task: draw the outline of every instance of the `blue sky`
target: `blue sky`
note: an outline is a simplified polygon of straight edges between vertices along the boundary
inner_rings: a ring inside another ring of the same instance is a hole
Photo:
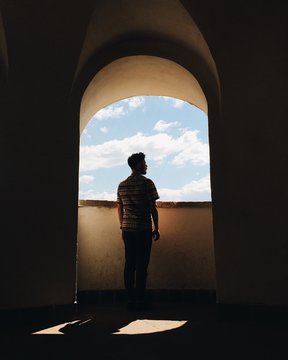
[[[145,152],[148,166],[147,177],[153,180],[158,190],[161,201],[211,201],[210,178],[210,169],[207,115],[196,107],[180,100],[161,96],[136,96],[117,102],[97,112],[89,122],[81,135],[80,150],[79,199],[116,200],[116,193],[119,182],[125,179],[131,172],[127,164],[127,159],[133,152]]]

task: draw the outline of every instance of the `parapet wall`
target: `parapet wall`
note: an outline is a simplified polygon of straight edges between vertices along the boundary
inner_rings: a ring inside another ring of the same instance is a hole
[[[197,203],[187,202],[183,203],[163,202],[158,202],[159,220],[161,239],[153,244],[150,262],[147,287],[151,289],[216,289],[212,219],[212,208],[211,203]],[[83,291],[109,289],[123,289],[124,248],[118,221],[116,202],[87,200],[80,201],[78,221],[78,291]]]

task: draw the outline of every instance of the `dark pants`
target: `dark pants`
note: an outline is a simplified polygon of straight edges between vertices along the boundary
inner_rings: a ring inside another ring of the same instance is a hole
[[[152,240],[152,231],[123,231],[122,234],[125,246],[125,260],[124,277],[125,287],[128,294],[129,300],[143,300],[146,286],[147,274],[147,270],[149,262],[151,250]]]

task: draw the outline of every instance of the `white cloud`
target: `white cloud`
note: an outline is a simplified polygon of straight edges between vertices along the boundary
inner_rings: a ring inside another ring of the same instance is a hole
[[[188,131],[176,139],[166,133],[162,133],[151,136],[146,136],[140,133],[130,137],[119,140],[112,140],[99,145],[85,146],[80,146],[80,170],[85,171],[94,170],[102,168],[109,168],[125,164],[129,155],[133,153],[141,151],[145,153],[147,158],[158,162],[170,156],[174,156],[172,163],[176,166],[184,166],[188,161],[195,165],[204,165],[209,164],[209,145],[201,142],[197,137],[198,131]]]
[[[211,201],[211,197],[210,176],[208,175],[200,179],[193,181],[185,185],[179,189],[174,189],[164,188],[158,189],[159,195],[161,201]]]
[[[112,193],[105,192],[99,193],[95,192],[95,190],[91,189],[85,192],[81,191],[79,193],[79,199],[82,200],[103,200],[116,201],[117,198],[116,191]]]
[[[107,133],[108,132],[108,128],[105,126],[103,127],[101,127],[100,130],[102,133]]]
[[[122,116],[126,115],[127,111],[125,110],[123,106],[116,105],[112,104],[100,110],[93,116],[92,120],[100,120],[98,121],[104,120],[110,118],[118,118]]]
[[[200,179],[193,181],[189,183],[178,189],[160,188],[159,187],[158,192],[160,197],[160,201],[211,201],[210,176],[208,175]],[[98,193],[93,189],[89,189],[91,190],[79,192],[79,199],[86,200],[103,200],[116,201],[117,197],[116,192],[104,192]]]
[[[129,109],[133,110],[143,105],[144,105],[145,101],[145,97],[141,96],[137,96],[129,98],[123,100],[123,102],[128,104]]]
[[[90,122],[94,120],[99,121],[105,120],[111,118],[118,118],[123,116],[127,114],[128,110],[133,110],[140,107],[140,106],[144,105],[145,101],[145,97],[141,96],[136,96],[134,97],[128,98],[117,102],[99,110],[92,118]]]
[[[83,131],[83,135],[87,137],[87,138],[91,138],[92,137],[89,133],[87,128],[86,127]]]
[[[94,176],[88,175],[82,175],[84,176],[80,176],[79,179],[80,183],[88,183],[86,184],[93,182],[95,178]]]
[[[209,163],[209,148],[208,144],[203,143],[197,138],[198,131],[188,131],[181,135],[178,139],[178,145],[181,150],[173,159],[172,164],[179,166],[184,166],[188,161],[195,165],[203,165]]]
[[[171,98],[172,97],[163,96],[162,98],[167,102],[171,104],[174,108],[182,108],[184,105],[185,103],[186,102],[179,99]]]
[[[153,130],[160,132],[165,132],[171,128],[172,127],[174,127],[178,125],[178,123],[177,121],[173,122],[167,122],[164,120],[160,120],[154,125]]]

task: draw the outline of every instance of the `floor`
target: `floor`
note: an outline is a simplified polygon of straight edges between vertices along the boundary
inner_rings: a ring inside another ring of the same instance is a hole
[[[171,303],[167,302],[154,303],[152,309],[140,312],[127,311],[124,302],[79,306],[71,312],[55,312],[50,316],[31,316],[6,318],[1,322],[0,331],[1,338],[0,349],[0,359],[118,359],[133,360],[192,359],[281,359],[288,359],[288,328],[286,320],[281,321],[271,318],[262,317],[246,318],[239,317],[227,319],[219,314],[218,307],[214,304],[192,304],[188,302]]]

